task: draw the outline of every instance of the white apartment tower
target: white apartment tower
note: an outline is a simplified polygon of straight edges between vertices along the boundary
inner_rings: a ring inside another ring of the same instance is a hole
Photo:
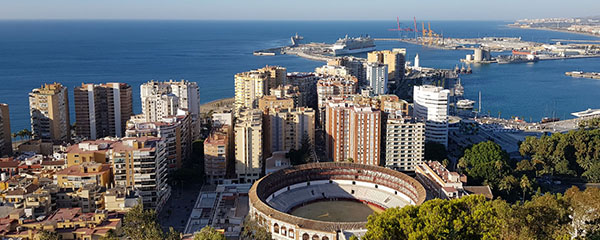
[[[373,95],[382,95],[387,93],[388,87],[388,67],[386,64],[376,63],[366,63],[366,77]]]
[[[448,141],[448,104],[449,90],[431,85],[424,85],[422,86],[415,86],[413,95],[414,99],[414,106],[413,115],[416,120],[423,121],[426,123],[425,130],[425,140],[442,144],[447,147]]]

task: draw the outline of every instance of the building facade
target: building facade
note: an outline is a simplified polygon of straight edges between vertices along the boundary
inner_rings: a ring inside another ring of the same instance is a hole
[[[342,97],[350,95],[355,94],[357,90],[357,82],[356,78],[350,76],[350,78],[342,77],[337,77],[329,76],[325,78],[318,81],[317,86],[318,108],[318,114],[319,124],[324,127],[326,117],[325,110],[326,109],[328,100],[334,97]]]
[[[11,129],[9,111],[9,106],[6,104],[0,103],[0,157],[13,155],[12,142]]]
[[[424,85],[422,86],[415,86],[413,95],[414,97],[414,106],[413,115],[416,120],[425,122],[425,140],[442,144],[447,147],[448,143],[448,104],[449,90],[443,89],[444,88],[430,85]]]
[[[416,165],[424,160],[425,127],[425,123],[412,121],[410,117],[402,117],[402,114],[391,114],[387,116],[385,127],[385,166],[388,168],[400,171],[414,171]]]
[[[107,136],[124,137],[126,123],[133,114],[132,99],[132,89],[128,84],[122,83],[107,83],[105,84],[84,84],[74,89],[74,103],[76,120],[77,126],[76,131],[77,135],[92,139],[102,138]]]
[[[265,157],[270,157],[273,152],[284,151],[288,151],[292,149],[298,150],[302,148],[302,144],[305,137],[312,146],[314,146],[315,134],[315,111],[310,108],[284,108],[270,109],[266,118],[264,130],[265,132],[265,148],[264,153]]]
[[[388,66],[386,64],[376,63],[366,63],[366,79],[369,84],[368,86],[370,90],[372,95],[379,95],[386,94],[388,90],[388,69],[387,71]]]
[[[296,72],[287,74],[286,84],[298,87],[299,92],[302,93],[302,101],[305,105],[309,107],[316,108],[317,106],[317,92],[316,85],[320,77],[312,73]]]
[[[336,162],[341,162],[348,161],[356,163],[380,166],[381,138],[381,111],[370,106],[363,106],[342,101],[337,103],[332,101],[328,103],[326,110],[327,114],[326,127],[326,149],[329,158]]]
[[[233,163],[233,133],[231,127],[228,125],[222,125],[219,127],[214,127],[209,136],[204,140],[204,170],[208,181],[212,184],[221,184],[226,177],[228,165]]]
[[[31,128],[35,139],[59,141],[67,142],[70,141],[70,123],[69,112],[68,93],[67,88],[59,83],[54,83],[52,84],[45,84],[39,88],[33,89],[31,93],[29,93],[29,102],[31,118]]]
[[[241,111],[234,127],[235,137],[235,171],[239,182],[242,183],[252,182],[259,179],[262,172],[264,156],[263,151],[263,132],[262,111],[258,109]]]
[[[282,67],[272,66],[267,66],[264,68],[236,74],[234,78],[235,80],[235,108],[238,112],[243,108],[256,108],[258,105],[258,99],[269,94],[269,89],[274,88],[286,82],[286,69]]]

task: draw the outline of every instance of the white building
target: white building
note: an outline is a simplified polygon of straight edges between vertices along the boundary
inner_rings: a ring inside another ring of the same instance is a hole
[[[253,109],[251,110],[245,110],[241,111],[234,127],[235,141],[235,169],[238,180],[241,183],[248,183],[259,179],[262,172],[263,162],[263,136],[262,111],[258,109]]]
[[[386,64],[374,63],[366,63],[366,78],[372,91],[371,94],[374,95],[382,95],[387,93],[388,87],[387,89],[388,81],[388,67]]]
[[[410,120],[412,119],[403,117],[401,113],[389,115],[386,122],[385,145],[385,166],[392,169],[400,171],[414,171],[416,165],[424,160],[425,127],[425,123],[412,121]]]
[[[448,104],[449,90],[430,85],[424,85],[422,86],[415,86],[413,95],[414,99],[414,107],[413,114],[416,120],[425,121],[426,124],[425,129],[426,141],[436,142],[447,146],[448,142]]]

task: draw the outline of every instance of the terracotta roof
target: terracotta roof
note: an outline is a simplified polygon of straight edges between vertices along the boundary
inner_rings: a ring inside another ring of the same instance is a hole
[[[42,161],[41,165],[44,166],[58,166],[66,164],[64,160],[57,160],[53,161],[49,160],[47,161]]]
[[[0,168],[17,168],[19,166],[19,162],[18,161],[14,161],[11,160],[7,161],[0,161]]]
[[[488,199],[493,199],[493,195],[491,189],[488,187],[490,186],[463,186],[464,190],[470,194],[479,194],[484,196]]]

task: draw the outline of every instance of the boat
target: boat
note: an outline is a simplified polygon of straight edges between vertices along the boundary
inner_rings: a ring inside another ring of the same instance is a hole
[[[557,122],[561,120],[558,118],[552,117],[554,118],[545,117],[539,122],[543,124],[544,123]]]
[[[303,36],[299,36],[297,32],[295,35],[291,37],[291,40],[292,46],[298,46],[304,38]]]
[[[475,101],[467,99],[460,99],[462,100],[458,100],[456,104],[456,107],[460,109],[473,109],[473,108]]]
[[[344,38],[341,38],[336,41],[331,48],[333,55],[343,55],[359,53],[364,52],[374,51],[376,48],[374,41],[370,36],[350,37],[349,38],[347,34]]]

